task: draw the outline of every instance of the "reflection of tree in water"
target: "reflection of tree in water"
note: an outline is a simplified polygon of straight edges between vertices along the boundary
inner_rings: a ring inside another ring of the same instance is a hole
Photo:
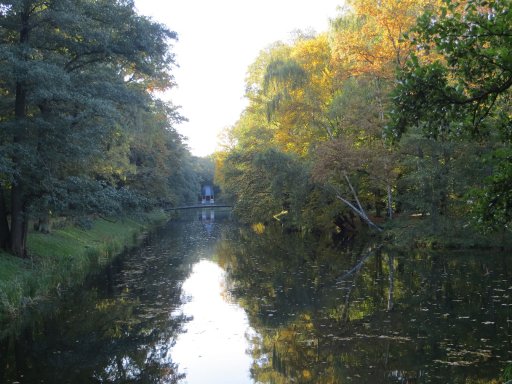
[[[293,235],[286,236],[267,230],[261,237],[249,232],[232,232],[218,247],[220,262],[227,271],[232,294],[245,309],[257,335],[253,337],[251,350],[254,360],[252,376],[259,383],[334,383],[343,382],[366,383],[402,383],[489,382],[498,378],[510,355],[508,322],[510,300],[508,296],[511,279],[503,265],[507,259],[496,257],[452,254],[402,254],[383,248],[370,256],[350,274],[346,275],[364,256],[365,246],[356,246],[350,251],[337,250],[329,244]],[[486,267],[480,265],[484,259]]]
[[[168,308],[161,308],[157,311],[153,308],[140,308],[141,302],[128,293],[122,297],[114,299],[100,297],[98,290],[93,290],[79,296],[83,312],[70,317],[63,313],[56,314],[61,320],[46,322],[35,334],[28,334],[17,342],[15,363],[10,372],[6,372],[6,378],[16,377],[17,371],[23,373],[24,382],[33,382],[86,383],[92,382],[113,383],[135,382],[140,383],[177,383],[180,377],[176,366],[168,356],[168,351],[172,346],[184,320],[180,318],[169,319]],[[49,354],[42,360],[40,354],[45,350]],[[148,319],[152,319],[152,324],[148,325]],[[179,300],[179,291],[176,298]]]
[[[190,272],[192,263],[184,259],[184,255],[195,257],[194,248],[211,245],[197,240],[194,235],[185,237],[174,228],[172,236],[165,231],[156,235],[141,251],[134,251],[109,269],[105,275],[98,276],[91,289],[84,289],[70,297],[52,318],[40,323],[13,342],[0,343],[0,361],[2,368],[7,367],[0,375],[0,382],[18,382],[78,383],[176,383],[185,376],[179,372],[179,368],[172,360],[169,352],[187,319],[173,311],[181,305],[181,285]],[[197,227],[183,227],[188,233],[199,233],[202,225],[198,222]]]

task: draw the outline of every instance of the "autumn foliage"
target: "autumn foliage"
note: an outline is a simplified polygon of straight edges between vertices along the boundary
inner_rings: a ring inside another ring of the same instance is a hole
[[[433,232],[442,230],[450,220],[459,220],[464,227],[471,218],[471,206],[463,203],[471,191],[485,184],[484,159],[507,141],[497,135],[472,136],[464,114],[469,111],[456,105],[473,104],[473,117],[482,123],[477,132],[484,132],[484,126],[509,124],[510,110],[503,101],[510,96],[505,73],[492,69],[491,54],[502,60],[511,42],[500,41],[502,48],[494,47],[499,31],[510,29],[502,2],[467,1],[455,3],[437,0],[351,0],[331,22],[329,31],[319,34],[301,34],[288,43],[278,42],[262,51],[248,71],[247,80],[248,106],[237,123],[229,130],[230,144],[218,155],[218,175],[225,189],[236,202],[235,209],[243,209],[243,220],[269,222],[279,213],[281,224],[303,230],[314,230],[318,225],[343,232],[348,212],[375,228],[379,217],[393,218],[397,215],[423,217]],[[264,197],[247,199],[241,192],[241,185],[249,185]],[[488,96],[479,103],[478,83],[489,83]],[[428,134],[427,128],[441,132],[461,132],[458,137],[445,134]],[[279,163],[278,167],[262,167],[261,156],[270,164]],[[500,98],[492,98],[493,83],[500,91]],[[466,160],[472,172],[461,162],[464,151],[468,154]],[[237,182],[227,180],[235,169]],[[440,118],[442,110],[453,113]],[[486,36],[484,29],[493,33],[495,37]],[[479,62],[476,55],[485,58],[486,62]],[[508,168],[495,168],[505,174]],[[496,85],[493,81],[502,79],[503,83]],[[444,80],[449,88],[440,88]],[[436,113],[437,120],[427,120]]]

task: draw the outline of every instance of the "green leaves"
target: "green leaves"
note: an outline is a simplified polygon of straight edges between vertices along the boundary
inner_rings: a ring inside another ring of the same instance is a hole
[[[509,146],[493,151],[486,162],[492,166],[492,174],[485,179],[483,187],[472,189],[468,194],[468,199],[471,204],[473,219],[478,226],[485,231],[512,231],[512,150]]]
[[[257,151],[247,152],[232,151],[226,159],[223,172],[226,182],[224,186],[224,192],[236,199],[235,210],[242,221],[250,223],[260,222],[265,223],[274,221],[273,216],[286,211],[287,216],[280,219],[290,227],[298,226],[300,222],[301,207],[306,197],[309,186],[307,172],[303,165],[295,155],[285,153],[275,148],[269,147]]]
[[[413,58],[404,72],[407,76],[433,65],[443,70],[445,78],[444,84],[431,84],[444,94],[444,98],[428,100],[430,107],[436,108],[438,113],[442,113],[441,108],[449,104],[477,111],[482,105],[487,106],[496,98],[507,92],[512,84],[512,70],[510,54],[512,24],[508,9],[511,5],[510,1],[485,2],[469,1],[464,9],[455,3],[450,3],[442,9],[440,16],[429,13],[420,18],[414,34],[415,42],[424,50],[434,49],[440,56],[433,64],[428,62],[428,57],[420,62],[417,58]],[[476,117],[473,122],[474,127],[482,122]]]
[[[181,118],[175,108],[158,102],[150,92],[157,89],[164,90],[174,85],[171,70],[174,64],[174,55],[170,48],[177,35],[166,27],[136,13],[133,1],[81,0],[15,0],[2,3],[0,10],[0,165],[2,184],[13,194],[23,192],[19,206],[11,215],[29,220],[27,213],[51,211],[57,214],[119,213],[123,207],[146,206],[150,200],[155,204],[157,191],[163,191],[161,200],[168,200],[172,194],[169,178],[173,171],[181,169],[180,162],[187,152],[181,138],[171,126]],[[143,133],[147,143],[158,142],[154,149],[149,145],[137,149],[152,161],[144,161],[144,169],[130,163],[134,143]],[[146,173],[148,184],[137,184],[136,177],[128,178],[136,172]],[[143,116],[137,111],[148,111]]]
[[[391,119],[386,129],[387,137],[396,140],[410,128],[416,126],[422,129],[426,137],[435,138],[446,138],[451,134],[458,135],[462,132],[453,129],[452,122],[459,121],[465,121],[466,109],[453,102],[461,97],[460,90],[449,84],[447,69],[438,61],[427,65],[420,65],[416,59],[398,79],[398,83],[392,95],[393,101],[393,108],[390,114]]]
[[[418,20],[418,24],[411,35],[420,50],[417,57],[412,58],[405,69],[399,74],[398,82],[393,95],[393,107],[390,113],[390,121],[386,133],[390,139],[397,141],[419,129],[424,137],[436,140],[440,149],[447,143],[476,142],[481,145],[480,153],[474,153],[472,159],[479,162],[471,179],[463,179],[467,193],[467,202],[471,209],[473,220],[483,229],[500,231],[510,229],[512,210],[510,191],[512,179],[510,151],[511,140],[510,129],[512,123],[510,105],[512,78],[512,16],[510,12],[512,4],[511,0],[497,1],[468,0],[462,3],[447,1],[440,11],[427,13]],[[450,195],[448,187],[443,187],[445,195]],[[426,170],[417,174],[426,176]],[[483,159],[487,159],[484,168]]]

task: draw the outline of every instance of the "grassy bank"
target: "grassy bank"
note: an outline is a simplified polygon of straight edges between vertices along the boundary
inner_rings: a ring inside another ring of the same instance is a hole
[[[117,255],[125,249],[137,245],[146,231],[166,220],[166,215],[162,212],[153,212],[137,219],[127,218],[113,221],[101,219],[94,220],[90,229],[84,229],[73,226],[65,226],[61,228],[52,230],[51,234],[29,233],[27,245],[30,257],[26,259],[21,259],[5,253],[0,253],[0,321],[19,316],[25,307],[43,299],[57,295],[61,289],[79,284],[84,281],[85,277],[100,266],[107,264]]]

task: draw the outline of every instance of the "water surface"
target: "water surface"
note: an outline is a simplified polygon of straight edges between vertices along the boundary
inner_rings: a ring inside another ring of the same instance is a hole
[[[127,254],[81,289],[66,295],[55,312],[43,320],[37,319],[24,333],[0,341],[0,383],[295,383],[477,383],[502,382],[502,372],[512,361],[512,282],[509,257],[504,254],[488,252],[428,252],[392,250],[363,239],[347,244],[283,233],[270,229],[258,236],[250,228],[238,227],[229,220],[229,212],[203,210],[169,224],[150,237],[144,246]]]
[[[245,311],[229,298],[225,283],[225,273],[216,263],[210,260],[204,259],[194,265],[192,273],[182,286],[184,303],[179,309],[179,313],[185,315],[189,320],[185,326],[184,332],[178,336],[175,346],[171,349],[170,354],[179,364],[180,370],[185,374],[187,383],[227,383],[234,384],[251,382],[249,372],[251,365],[251,358],[246,352],[248,346],[247,337],[252,333]]]

